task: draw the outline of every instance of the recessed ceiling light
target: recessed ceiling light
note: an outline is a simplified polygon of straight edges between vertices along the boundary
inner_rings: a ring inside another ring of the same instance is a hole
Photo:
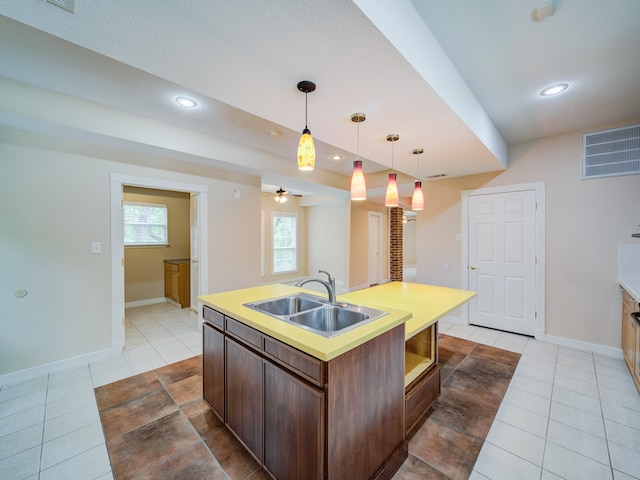
[[[343,157],[340,155],[335,154],[337,155],[332,155],[331,158],[332,160],[337,161],[342,159]]]
[[[276,129],[272,129],[270,130],[269,131],[269,135],[273,137],[277,137],[281,135],[282,132],[280,130]]]
[[[557,84],[549,86],[543,89],[540,93],[541,96],[548,96],[555,95],[562,92],[568,88],[568,84],[564,83],[560,84]]]
[[[197,106],[197,102],[194,100],[190,98],[186,97],[176,97],[175,99],[177,103],[184,107],[191,108]]]

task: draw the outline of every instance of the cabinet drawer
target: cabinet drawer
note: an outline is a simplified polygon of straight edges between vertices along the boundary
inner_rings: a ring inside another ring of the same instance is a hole
[[[214,310],[207,306],[203,306],[203,318],[220,329],[220,330],[224,330],[224,315],[221,313]]]
[[[413,429],[417,426],[419,421],[424,415],[439,396],[440,394],[440,368],[438,364],[434,369],[427,374],[405,397],[406,407],[406,428],[407,434],[411,433]]]
[[[275,339],[265,336],[264,339],[264,352],[271,358],[283,366],[297,374],[319,386],[324,385],[324,362],[302,352]]]
[[[179,265],[177,264],[164,263],[164,268],[165,272],[178,273],[179,273]]]
[[[225,317],[226,320],[225,325],[226,331],[238,339],[260,350],[262,349],[262,334],[256,330],[237,321],[229,317]]]

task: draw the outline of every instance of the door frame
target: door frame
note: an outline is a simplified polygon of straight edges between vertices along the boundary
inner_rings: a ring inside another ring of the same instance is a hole
[[[367,286],[370,286],[370,273],[369,268],[370,264],[369,260],[370,246],[373,240],[368,236],[371,229],[371,221],[376,221],[378,234],[375,240],[377,247],[378,254],[376,268],[376,283],[379,284],[382,282],[382,243],[383,231],[382,224],[383,214],[379,212],[368,211],[367,236]]]
[[[200,240],[200,247],[199,258],[201,266],[208,264],[208,242],[207,211],[208,203],[207,198],[208,186],[204,185],[185,183],[156,178],[125,175],[112,172],[110,176],[111,206],[111,295],[112,317],[112,350],[122,351],[125,344],[124,256],[123,217],[122,207],[123,197],[123,186],[133,186],[191,193],[198,195],[198,225]],[[208,288],[208,281],[207,268],[199,268],[199,292],[206,292]]]
[[[546,303],[545,290],[546,269],[545,242],[545,224],[546,220],[545,195],[545,182],[533,182],[535,183],[520,184],[497,187],[491,187],[462,191],[462,248],[461,267],[462,289],[469,289],[469,200],[470,196],[513,192],[531,190],[535,192],[536,209],[535,214],[534,238],[536,262],[534,287],[535,291],[534,299],[535,307],[535,339],[542,341],[545,335],[545,307]],[[463,323],[469,326],[469,303],[467,302],[462,310]]]

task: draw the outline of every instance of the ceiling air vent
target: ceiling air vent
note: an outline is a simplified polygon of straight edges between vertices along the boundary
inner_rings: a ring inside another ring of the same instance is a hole
[[[46,3],[47,2],[60,7],[68,11],[73,13],[74,11],[75,4],[75,0],[46,0]]]
[[[447,176],[447,174],[443,173],[438,174],[430,175],[426,178],[432,179],[439,178]]]
[[[636,125],[583,135],[583,160],[582,179],[635,174],[640,173],[640,125]]]

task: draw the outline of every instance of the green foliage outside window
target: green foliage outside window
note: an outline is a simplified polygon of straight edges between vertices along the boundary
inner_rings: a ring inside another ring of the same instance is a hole
[[[275,214],[273,218],[273,273],[279,273],[293,271],[297,270],[297,217],[293,214]]]
[[[124,245],[165,245],[168,243],[167,220],[167,206],[163,205],[136,203],[125,203],[123,207],[124,227]]]

